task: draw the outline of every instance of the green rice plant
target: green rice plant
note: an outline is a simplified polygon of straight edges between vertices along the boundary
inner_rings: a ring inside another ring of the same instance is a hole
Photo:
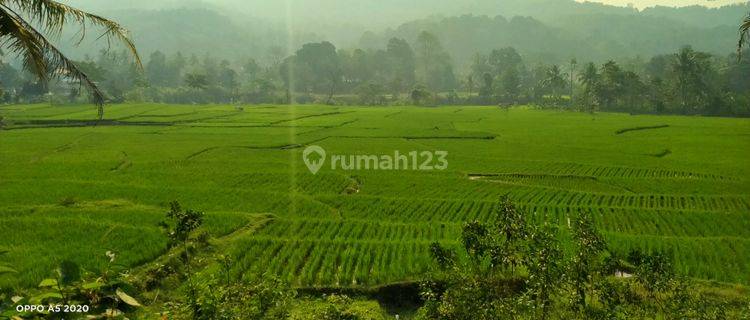
[[[659,116],[601,113],[594,122],[587,114],[516,108],[503,112],[487,107],[424,108],[402,107],[376,108],[315,106],[248,106],[238,113],[234,106],[161,105],[144,103],[111,106],[106,115],[109,122],[96,127],[66,127],[64,122],[95,116],[89,106],[5,105],[0,112],[8,124],[0,133],[0,219],[7,259],[19,273],[0,276],[0,287],[34,287],[58,261],[71,260],[92,271],[104,267],[101,252],[116,251],[123,265],[136,266],[153,260],[163,254],[166,241],[156,226],[170,199],[179,199],[186,206],[206,213],[205,228],[214,238],[225,239],[234,262],[230,276],[248,280],[268,272],[299,286],[370,286],[416,278],[429,269],[429,244],[436,241],[448,246],[457,245],[462,222],[489,219],[498,196],[510,196],[534,222],[557,224],[564,232],[579,210],[590,210],[598,227],[617,250],[673,248],[678,271],[694,277],[748,284],[746,241],[750,238],[750,169],[746,164],[748,119]],[[316,175],[310,174],[301,158],[305,147],[310,144],[321,145],[330,155],[371,154],[443,150],[449,153],[449,169],[442,171],[339,170],[326,166]],[[274,218],[260,229],[244,230],[248,225],[267,214]],[[670,128],[616,133],[620,129],[666,125]],[[673,153],[654,157],[666,149]]]

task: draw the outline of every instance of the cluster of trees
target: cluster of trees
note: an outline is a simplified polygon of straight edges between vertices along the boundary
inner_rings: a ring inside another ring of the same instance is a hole
[[[153,53],[143,69],[134,47],[119,24],[65,5],[49,2],[34,6],[25,1],[11,1],[14,10],[2,9],[0,13],[16,25],[0,30],[0,37],[7,40],[7,49],[21,57],[26,71],[22,71],[0,58],[0,103],[51,101],[61,102],[82,100],[80,89],[86,88],[89,97],[100,106],[104,102],[143,101],[182,103],[296,103],[363,104],[512,104],[527,103],[594,110],[688,114],[749,115],[748,60],[739,63],[736,55],[724,57],[684,48],[675,54],[655,56],[648,61],[638,58],[626,59],[611,53],[619,59],[601,65],[579,64],[574,60],[560,65],[550,47],[570,46],[579,42],[564,38],[542,39],[533,35],[574,35],[581,32],[589,35],[591,28],[574,24],[557,33],[528,17],[511,19],[465,16],[412,22],[385,33],[383,39],[371,33],[365,35],[359,49],[339,50],[331,42],[310,42],[292,54],[273,46],[261,64],[250,58],[232,62],[209,56]],[[45,37],[45,33],[60,34],[66,19],[83,25],[85,20],[103,28],[104,36],[120,41],[127,50],[123,52],[104,53],[74,63]],[[600,44],[623,35],[622,43],[639,48],[638,41],[645,41],[661,49],[685,42],[704,43],[701,47],[721,48],[725,45],[704,45],[718,36],[668,37],[673,43],[666,45],[660,41],[647,40],[649,32],[620,32],[617,26],[606,25],[607,36],[587,37],[597,41],[595,47],[614,47]],[[514,43],[525,55],[512,47],[490,50],[494,43]],[[490,52],[474,55],[468,68],[461,65],[472,52]],[[733,39],[735,34],[716,27],[714,32]],[[563,54],[601,60],[574,50]],[[730,18],[740,7],[727,7],[723,12]],[[608,23],[616,17],[598,16],[594,20]],[[647,19],[633,26],[651,26],[653,21]],[[45,26],[38,30],[24,16]],[[745,21],[740,44],[746,39],[747,25]],[[224,20],[214,16],[208,20],[218,23]],[[50,83],[48,79],[74,79]],[[499,28],[510,32],[487,32]]]
[[[239,65],[207,56],[200,58],[194,55],[186,57],[179,53],[169,56],[157,51],[151,55],[141,73],[126,53],[101,53],[95,58],[87,58],[78,65],[102,88],[111,102],[146,101],[181,103],[311,103],[384,105],[389,104],[534,104],[591,111],[597,110],[642,113],[708,114],[715,115],[750,115],[750,62],[733,56],[719,58],[686,47],[676,54],[655,56],[648,61],[633,60],[621,64],[611,60],[599,66],[591,63],[580,66],[574,60],[566,66],[538,64],[530,66],[514,48],[495,49],[488,55],[476,55],[465,77],[457,77],[448,57],[433,36],[425,32],[415,51],[404,39],[391,39],[386,50],[338,50],[328,42],[307,44],[290,57],[269,66],[262,66],[252,58]],[[17,70],[9,64],[0,62],[0,102],[40,102],[51,98],[57,102],[81,100],[78,86],[64,80],[46,86],[28,74]]]
[[[675,273],[670,252],[643,252],[635,250],[624,256],[609,250],[606,242],[596,228],[591,214],[583,212],[570,223],[569,232],[562,231],[555,225],[534,223],[507,199],[500,202],[494,221],[489,223],[471,222],[464,225],[461,240],[463,247],[460,253],[435,243],[430,250],[440,270],[423,285],[424,306],[419,311],[417,319],[696,319],[714,319],[745,318],[750,316],[750,309],[745,310],[748,301],[739,300],[739,308],[732,307],[728,299],[714,297],[701,291],[695,283]]]
[[[512,48],[493,50],[488,56],[476,55],[466,82],[469,92],[478,85],[480,103],[532,103],[562,107],[570,106],[580,110],[594,111],[598,110],[640,113],[706,114],[713,115],[750,115],[750,63],[733,55],[724,58],[697,51],[685,46],[678,53],[656,56],[647,61],[633,59],[624,63],[608,61],[601,65],[589,63],[580,67],[575,59],[565,66],[539,64],[530,68],[524,62],[521,56]]]
[[[74,63],[62,54],[20,17],[10,16],[27,29],[25,33],[7,30],[0,34],[14,40],[11,48],[25,59],[25,72],[0,58],[0,103],[37,102],[74,102],[89,98],[101,106],[102,102],[146,101],[176,103],[309,103],[381,105],[394,104],[436,105],[443,104],[527,104],[593,111],[599,110],[624,112],[726,115],[750,116],[750,60],[737,59],[742,49],[736,54],[722,57],[684,47],[676,54],[658,55],[647,61],[638,57],[618,62],[611,60],[599,66],[593,63],[579,65],[575,59],[562,65],[551,63],[552,59],[525,56],[512,47],[491,50],[488,54],[476,53],[467,68],[455,68],[455,62],[437,35],[423,30],[410,42],[401,37],[390,38],[383,49],[367,44],[368,49],[339,50],[330,42],[310,42],[289,56],[278,47],[263,64],[251,58],[233,62],[209,56],[183,55],[179,51],[169,56],[159,51],[152,53],[144,67],[137,55],[132,59],[135,48],[117,23],[62,5],[51,5],[58,17],[87,18],[111,31],[104,34],[122,40],[128,49],[121,52],[102,51],[95,58],[89,57]],[[39,50],[27,47],[23,43],[35,43],[54,58],[42,59]],[[462,17],[447,25],[471,25],[472,17]],[[63,26],[55,20],[49,23],[48,31],[60,31]],[[19,2],[18,6],[33,16],[39,15],[34,9]],[[82,98],[81,83],[87,89],[88,97]],[[463,49],[487,47],[469,44]],[[740,49],[747,36],[742,35]],[[453,34],[450,28],[443,33]]]
[[[385,94],[397,99],[403,92],[408,92],[418,84],[424,85],[427,89],[439,92],[453,89],[457,85],[450,57],[445,51],[437,37],[424,31],[419,36],[413,48],[405,39],[393,38],[388,41],[387,48],[375,50],[337,50],[335,46],[328,42],[306,44],[292,56],[284,60],[280,68],[280,74],[287,90],[308,94],[327,93],[326,103],[333,103],[333,96],[338,93],[360,95],[362,103],[385,103]]]
[[[404,39],[392,38],[384,49],[364,49],[342,50],[327,42],[305,44],[291,56],[285,58],[280,54],[270,63],[262,64],[251,57],[235,63],[210,56],[184,55],[178,52],[170,55],[157,51],[150,55],[141,71],[126,52],[101,52],[95,57],[87,57],[77,64],[106,94],[110,102],[143,101],[174,103],[303,103],[393,105],[417,104],[422,105],[456,104],[493,105],[533,104],[542,106],[589,111],[612,111],[636,113],[656,113],[749,116],[750,110],[750,59],[738,59],[738,54],[719,57],[684,46],[678,53],[655,56],[648,60],[637,58],[619,62],[608,61],[600,65],[592,63],[581,64],[574,59],[563,65],[530,61],[512,47],[493,50],[487,54],[476,54],[464,72],[456,71],[451,59],[436,36],[423,31],[413,45]],[[0,102],[69,102],[82,100],[79,86],[63,80],[45,85],[30,74],[18,70],[8,63],[0,61]]]
[[[746,60],[739,60],[735,54],[723,59],[701,52],[696,51],[689,47],[685,47],[675,54],[656,56],[645,64],[637,65],[635,70],[625,70],[614,62],[608,62],[598,69],[590,64],[585,67],[581,75],[583,104],[608,110],[685,114],[742,115],[746,116],[750,114],[750,62]]]

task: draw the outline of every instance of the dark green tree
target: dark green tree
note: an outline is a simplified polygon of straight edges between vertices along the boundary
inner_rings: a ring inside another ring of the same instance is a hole
[[[168,246],[173,247],[177,245],[182,245],[186,244],[193,232],[202,226],[204,213],[188,209],[184,210],[177,200],[170,203],[170,210],[166,215],[166,220],[161,222],[160,225],[166,233],[170,241]]]
[[[598,90],[596,90],[597,98],[601,105],[609,110],[613,109],[619,97],[623,91],[623,72],[619,65],[614,61],[607,61],[602,67],[601,76]]]
[[[493,265],[510,269],[511,272],[515,272],[516,268],[523,263],[523,258],[527,248],[525,242],[529,234],[529,228],[525,217],[521,211],[517,209],[510,199],[505,197],[500,199],[495,210],[496,216],[495,226],[499,237],[497,246],[493,247],[492,254]]]
[[[529,252],[525,257],[526,261],[525,265],[528,270],[529,274],[527,281],[527,289],[534,302],[534,310],[535,318],[544,320],[548,318],[551,313],[554,297],[560,289],[562,284],[565,280],[565,267],[563,261],[563,253],[559,243],[556,239],[557,235],[557,229],[555,225],[545,223],[543,226],[534,226],[529,233]]]
[[[239,84],[237,73],[231,66],[227,60],[222,60],[219,65],[217,77],[217,81],[219,85],[223,87],[232,91],[238,88]]]
[[[648,99],[651,106],[656,113],[665,113],[667,110],[667,87],[662,78],[655,77],[657,78],[652,78],[648,86]]]
[[[327,102],[332,103],[333,96],[336,92],[336,88],[340,81],[342,72],[341,63],[338,55],[335,46],[329,42],[323,42],[319,43],[309,43],[304,45],[301,49],[296,52],[296,57],[297,67],[302,66],[309,70],[316,82],[312,87],[318,87],[320,83],[328,84],[328,97]]]
[[[505,72],[509,70],[513,70],[518,71],[521,66],[523,62],[522,58],[515,48],[511,47],[507,47],[505,48],[493,50],[490,54],[488,59],[488,63],[494,68],[494,73],[497,75],[501,75]]]
[[[385,103],[385,99],[384,95],[385,91],[382,85],[375,83],[371,82],[362,85],[356,90],[359,97],[360,103],[367,105],[379,105]]]
[[[161,87],[169,85],[168,77],[169,75],[166,56],[160,51],[155,51],[150,57],[145,69],[147,78],[149,82],[152,86],[159,86]]]
[[[166,213],[166,220],[159,223],[169,239],[169,248],[174,247],[179,245],[183,246],[183,261],[186,268],[186,276],[188,280],[188,299],[193,314],[201,314],[200,310],[201,306],[198,297],[197,288],[192,279],[191,262],[191,248],[190,244],[191,236],[203,223],[204,213],[188,209],[183,209],[179,202],[175,201],[170,203],[170,211]]]
[[[504,102],[509,103],[513,103],[517,102],[520,94],[521,86],[521,80],[519,76],[518,72],[515,68],[511,68],[502,73],[501,78],[502,95],[501,97]]]
[[[249,58],[242,67],[241,72],[244,78],[244,81],[251,83],[257,79],[261,70],[260,66],[255,59]]]
[[[477,53],[472,58],[472,62],[470,68],[470,74],[476,79],[482,79],[485,74],[489,73],[491,76],[493,73],[492,66],[489,64],[487,56]]]
[[[689,114],[694,112],[703,108],[709,100],[709,84],[706,80],[710,67],[710,55],[696,51],[689,47],[684,47],[676,54],[672,66],[672,70],[675,75],[675,83],[678,94],[678,103],[683,114]]]
[[[404,86],[410,86],[414,84],[416,77],[415,73],[416,67],[416,57],[413,49],[406,40],[399,38],[393,38],[389,40],[386,53],[387,53],[389,67],[392,79],[401,79],[401,84]]]
[[[482,86],[479,91],[479,96],[485,99],[489,99],[491,97],[493,90],[494,86],[493,85],[494,78],[493,77],[490,73],[484,73],[482,76],[483,83]]]
[[[208,79],[206,75],[193,73],[185,74],[185,79],[184,81],[187,86],[194,89],[202,90],[207,88],[209,84]]]
[[[601,276],[602,255],[606,248],[606,244],[603,238],[596,229],[591,212],[582,210],[576,218],[572,228],[576,251],[571,264],[571,280],[575,289],[575,303],[581,308],[585,308],[586,304],[587,292],[591,291],[594,286],[595,278]]]
[[[643,83],[638,75],[631,71],[627,71],[622,74],[622,90],[620,94],[624,103],[624,109],[635,110],[640,110],[646,96],[647,86]]]
[[[575,102],[574,99],[574,90],[575,82],[576,76],[575,78],[576,69],[578,62],[575,58],[574,58],[570,60],[570,65],[569,72],[570,80],[569,84],[570,88],[569,92],[570,104],[571,110],[573,107]]]
[[[546,90],[551,93],[554,100],[556,104],[559,104],[561,100],[561,96],[565,89],[566,85],[565,76],[562,72],[559,66],[553,65],[547,69],[545,77],[543,80],[543,85]]]
[[[184,70],[187,65],[187,61],[181,52],[177,52],[168,62],[168,70],[167,68],[168,75],[167,79],[170,87],[177,87],[182,85],[182,78]]]
[[[456,81],[449,55],[444,49],[439,39],[434,35],[428,32],[423,31],[417,38],[417,52],[419,76],[419,81],[427,85],[430,90],[437,91],[448,90],[455,87]]]
[[[600,77],[596,65],[593,63],[588,63],[584,69],[584,70],[579,76],[579,78],[584,87],[584,103],[588,110],[592,113],[594,113],[596,109],[596,103],[597,91],[600,85],[599,80]]]
[[[419,85],[412,90],[410,97],[414,105],[421,105],[425,102],[430,98],[431,94],[427,88],[423,86]]]

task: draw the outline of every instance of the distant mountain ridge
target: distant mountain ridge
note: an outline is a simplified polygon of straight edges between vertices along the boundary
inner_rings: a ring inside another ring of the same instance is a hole
[[[315,6],[304,5],[301,0],[289,0],[294,31],[290,32],[284,19],[286,12],[284,1],[257,1],[217,0],[208,4],[199,0],[182,1],[160,6],[158,1],[142,1],[144,9],[126,9],[134,3],[107,6],[112,0],[82,1],[68,1],[116,19],[129,29],[144,57],[156,50],[202,55],[209,53],[215,56],[235,60],[253,57],[261,60],[267,56],[271,47],[282,47],[287,54],[305,42],[329,40],[339,48],[383,48],[389,37],[401,37],[413,42],[420,31],[430,31],[439,37],[457,65],[463,66],[475,52],[486,53],[492,49],[508,46],[516,47],[522,54],[557,61],[564,61],[572,57],[596,61],[613,58],[644,57],[671,52],[684,45],[691,45],[700,50],[721,54],[732,53],[736,39],[738,22],[750,9],[750,4],[728,6],[715,9],[697,6],[682,8],[653,7],[642,11],[594,3],[579,3],[572,0],[417,0],[408,2],[393,0],[368,1],[360,0],[317,0]],[[404,20],[376,29],[361,26],[366,14],[370,20],[393,20],[397,17],[419,16],[421,18]],[[92,51],[90,45],[78,49],[65,47],[77,57]]]
[[[517,16],[532,16],[545,22],[552,22],[561,16],[583,14],[601,14],[644,15],[668,18],[693,25],[703,25],[710,27],[721,25],[734,25],[743,13],[747,13],[750,3],[714,8],[699,6],[676,8],[659,6],[647,8],[640,12],[633,8],[621,7],[592,2],[579,2],[572,0],[415,0],[408,1],[396,0],[236,0],[131,0],[127,1],[115,0],[68,0],[69,3],[88,9],[104,12],[119,9],[128,9],[137,8],[149,10],[162,8],[173,9],[182,7],[215,9],[228,15],[241,17],[250,15],[274,22],[285,22],[288,17],[294,25],[313,26],[332,21],[350,24],[357,24],[364,28],[371,29],[387,28],[397,24],[434,15],[451,16],[468,14],[493,16],[500,15],[508,17]]]

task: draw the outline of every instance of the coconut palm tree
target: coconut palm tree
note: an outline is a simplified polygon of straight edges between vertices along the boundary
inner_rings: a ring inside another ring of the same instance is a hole
[[[67,57],[50,41],[48,37],[55,38],[60,36],[64,27],[70,23],[75,23],[81,27],[79,44],[85,38],[87,25],[99,28],[102,32],[98,39],[116,40],[122,43],[133,55],[136,63],[140,68],[141,63],[136,49],[132,41],[128,38],[126,30],[117,23],[97,15],[86,12],[52,0],[0,0],[0,46],[5,47],[10,52],[21,58],[24,68],[37,76],[42,81],[46,81],[51,78],[66,77],[71,79],[88,89],[93,102],[97,106],[100,120],[103,115],[103,105],[105,101],[105,96],[98,86],[71,60]]]
[[[739,32],[740,30],[740,37],[738,45],[738,54],[741,56],[742,51],[748,40],[750,40],[750,13],[748,13],[740,27]]]
[[[593,63],[588,63],[585,67],[583,72],[579,75],[579,79],[584,86],[585,105],[588,107],[590,112],[593,113],[595,112],[595,105],[594,100],[596,93],[597,88],[599,85],[599,80],[600,76],[598,72],[597,66]]]
[[[566,87],[565,78],[567,75],[563,74],[559,66],[557,65],[553,65],[545,72],[545,79],[543,79],[543,86],[548,89],[552,91],[553,99],[556,101],[554,102],[559,104],[561,100],[561,91]]]

